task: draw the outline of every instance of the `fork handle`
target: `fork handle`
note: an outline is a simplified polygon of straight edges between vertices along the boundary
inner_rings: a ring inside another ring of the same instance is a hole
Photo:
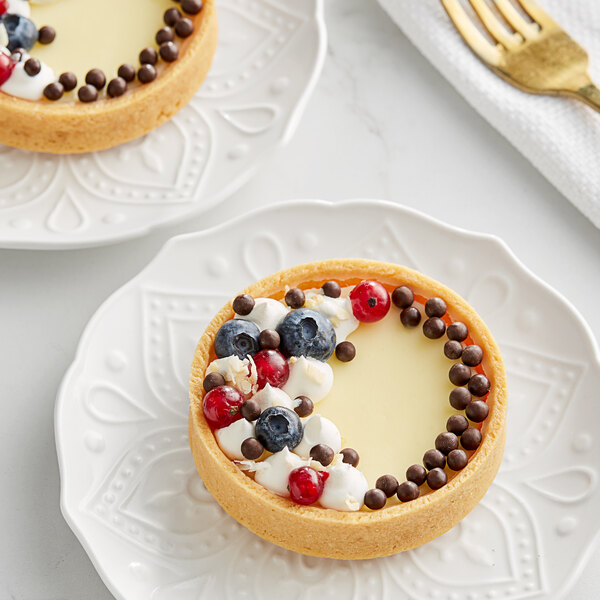
[[[591,83],[578,89],[574,92],[575,96],[600,113],[600,89]]]

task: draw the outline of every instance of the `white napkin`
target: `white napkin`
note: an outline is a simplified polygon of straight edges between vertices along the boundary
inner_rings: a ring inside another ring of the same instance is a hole
[[[495,75],[469,50],[447,16],[440,0],[379,0],[381,5],[410,39],[479,113],[483,116],[518,149],[576,206],[598,227],[600,227],[600,114],[576,100],[527,94],[518,90]],[[600,0],[539,0],[538,4],[577,41],[587,50],[590,57],[590,75],[600,87]]]

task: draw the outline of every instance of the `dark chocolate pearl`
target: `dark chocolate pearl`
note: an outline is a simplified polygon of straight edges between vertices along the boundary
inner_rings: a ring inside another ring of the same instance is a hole
[[[473,401],[466,407],[465,412],[468,419],[474,422],[478,423],[484,421],[487,417],[489,413],[489,407],[484,401],[478,400]]]
[[[474,450],[478,448],[482,440],[482,435],[479,429],[473,427],[469,427],[468,429],[464,431],[460,438],[461,444],[466,450]]]
[[[460,342],[452,340],[445,342],[444,349],[444,353],[446,357],[450,359],[455,360],[461,357],[462,353],[462,346]]]
[[[107,90],[107,94],[111,97],[117,97],[122,96],[125,92],[127,88],[127,83],[122,77],[118,77],[111,80],[108,85]]]
[[[248,438],[242,442],[241,447],[241,452],[244,457],[249,460],[255,460],[259,458],[263,453],[264,449],[260,441],[255,438]]]
[[[242,417],[251,422],[257,420],[261,413],[261,407],[259,402],[252,399],[250,399],[245,401],[242,405],[240,410]]]
[[[80,87],[78,91],[78,97],[81,102],[88,103],[96,101],[98,97],[98,90],[92,85],[85,85]]]
[[[436,449],[431,449],[426,451],[423,457],[423,463],[426,469],[430,470],[436,468],[444,468],[446,461],[444,454],[440,451]]]
[[[457,449],[459,444],[458,437],[453,433],[449,432],[440,433],[436,438],[435,443],[435,448],[444,454],[444,455],[448,455],[451,451]]]
[[[447,431],[459,436],[467,429],[469,425],[467,420],[465,416],[456,414],[449,417],[446,424]]]
[[[179,53],[177,46],[171,41],[168,41],[161,44],[159,50],[160,56],[164,62],[173,62],[178,59]]]
[[[59,83],[63,85],[65,91],[70,91],[74,90],[77,86],[77,78],[74,73],[70,72],[65,72],[60,75],[59,79]]]
[[[449,373],[449,380],[456,386],[462,386],[466,384],[470,381],[471,375],[471,371],[469,367],[465,365],[460,363],[456,363],[450,368]]]
[[[232,305],[234,312],[242,316],[248,315],[253,309],[255,305],[255,301],[253,297],[247,294],[240,294],[233,300]]]
[[[410,307],[402,310],[400,314],[400,319],[403,325],[408,328],[412,328],[418,326],[421,320],[421,315],[419,311],[416,307]]]
[[[394,495],[397,491],[399,483],[397,479],[393,475],[384,475],[378,478],[376,482],[376,488],[381,490],[388,498]]]
[[[418,498],[420,494],[420,490],[418,485],[412,481],[406,481],[399,485],[397,489],[397,495],[398,499],[402,502],[406,502],[414,500]],[[426,474],[424,479],[425,481]]]
[[[188,14],[196,14],[200,12],[203,8],[203,4],[202,0],[181,0],[181,6],[183,11]]]
[[[97,90],[101,90],[105,86],[106,82],[106,77],[102,70],[95,68],[89,71],[86,75],[85,80],[86,84],[94,86]]]
[[[466,325],[462,322],[456,321],[449,325],[446,332],[448,338],[455,341],[460,342],[464,341],[468,335],[468,329]]]
[[[470,345],[465,347],[462,354],[462,360],[464,364],[469,366],[474,367],[480,364],[483,358],[483,352],[481,348],[477,345]]]
[[[395,306],[402,309],[407,308],[411,306],[414,300],[414,295],[411,289],[406,286],[398,286],[393,292],[391,297],[393,302]]]
[[[457,410],[464,410],[469,403],[470,403],[472,399],[471,395],[467,389],[463,387],[459,387],[454,389],[450,392],[449,399],[451,406]]]
[[[300,401],[300,404],[294,408],[297,415],[302,418],[309,416],[314,411],[314,405],[311,399],[306,396],[299,396],[295,399]]]
[[[39,60],[35,58],[29,58],[24,65],[24,69],[27,74],[28,75],[33,77],[39,73],[41,69],[41,64]]]
[[[177,21],[175,25],[175,31],[177,35],[181,38],[187,38],[193,33],[194,29],[193,22],[188,18],[184,17]]]
[[[158,59],[158,55],[155,49],[150,47],[148,47],[141,51],[139,56],[139,60],[142,65],[156,65]]]
[[[301,289],[297,288],[291,288],[286,292],[285,297],[285,301],[288,306],[293,309],[297,309],[302,307],[305,302],[305,294]]]
[[[427,482],[429,486],[432,490],[436,490],[444,486],[447,482],[447,476],[445,472],[442,468],[434,468],[428,473],[427,478]]]
[[[468,388],[472,395],[479,397],[485,396],[489,391],[490,387],[490,383],[486,376],[480,374],[476,374],[471,377],[468,384]]]
[[[171,27],[175,25],[182,17],[181,12],[176,8],[170,8],[165,11],[163,18],[165,24]]]
[[[12,52],[11,57],[14,62],[19,62],[21,61],[23,57],[27,52],[24,48],[19,47],[19,48],[14,49]]]
[[[38,42],[42,44],[49,44],[53,42],[56,36],[55,28],[48,26],[42,26],[38,32]]]
[[[438,339],[444,334],[445,330],[445,324],[443,320],[437,317],[431,317],[426,320],[423,325],[423,332],[426,337],[430,339]]]
[[[206,393],[213,389],[217,387],[222,386],[226,384],[226,382],[222,374],[218,372],[214,372],[207,374],[203,382],[203,387]]]
[[[354,345],[350,341],[345,341],[340,343],[336,346],[335,351],[336,358],[342,362],[348,362],[354,359],[356,354],[356,350]]]
[[[325,296],[329,297],[336,298],[340,297],[341,293],[341,288],[339,284],[335,281],[329,281],[324,283],[322,287],[323,292]]]
[[[446,302],[442,299],[438,297],[433,297],[426,301],[425,308],[425,312],[428,317],[441,317],[445,314],[447,309]]]
[[[408,468],[406,472],[406,476],[407,480],[414,483],[418,486],[422,485],[426,481],[427,472],[425,468],[421,465],[417,464],[413,464]]]
[[[384,507],[387,501],[385,493],[379,489],[369,489],[365,494],[364,499],[364,503],[369,509],[374,510],[378,510]]]
[[[144,64],[138,71],[138,78],[141,83],[146,84],[151,82],[155,80],[157,75],[155,67],[151,64]]]
[[[280,336],[276,330],[266,329],[260,332],[259,339],[259,343],[262,349],[277,349],[280,344]]]
[[[452,470],[457,471],[462,469],[466,466],[468,462],[468,458],[466,452],[460,449],[456,449],[451,451],[448,455],[447,460],[448,467]]]
[[[53,101],[59,100],[63,96],[64,90],[63,86],[57,82],[49,84],[44,88],[43,93],[46,98]]]
[[[332,461],[335,454],[332,448],[327,445],[323,444],[318,444],[311,448],[310,453],[310,457],[314,460],[320,463],[324,466],[328,466]]]
[[[136,71],[132,65],[128,64],[122,64],[118,70],[118,76],[122,78],[127,82],[131,82],[135,79]]]
[[[175,37],[173,29],[170,27],[163,27],[157,32],[155,37],[156,43],[160,45],[165,42],[173,41]]]
[[[355,468],[359,462],[359,456],[355,449],[349,448],[343,448],[340,452],[343,456],[343,462],[351,465]]]

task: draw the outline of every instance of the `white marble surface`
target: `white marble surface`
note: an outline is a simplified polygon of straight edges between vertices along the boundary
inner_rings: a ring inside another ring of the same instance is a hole
[[[209,215],[140,240],[112,247],[72,252],[0,251],[0,397],[3,415],[0,421],[0,531],[0,600],[107,600],[112,597],[103,585],[84,552],[60,515],[58,504],[59,487],[52,422],[54,397],[63,373],[72,360],[81,330],[100,303],[148,262],[171,235],[209,226],[246,210],[289,198],[309,197],[333,200],[356,197],[384,198],[411,206],[450,223],[502,236],[527,266],[570,299],[588,321],[596,337],[600,339],[600,233],[465,103],[409,43],[374,3],[357,0],[327,0],[327,19],[330,35],[328,58],[321,81],[293,141],[242,190]],[[600,549],[584,569],[580,581],[568,596],[572,600],[589,600],[600,596]]]

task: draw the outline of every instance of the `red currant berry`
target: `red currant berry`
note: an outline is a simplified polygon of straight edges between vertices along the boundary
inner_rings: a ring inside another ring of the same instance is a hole
[[[289,486],[290,496],[293,501],[302,505],[308,505],[312,504],[318,500],[323,492],[324,484],[329,475],[327,472],[320,472],[310,467],[300,467],[293,470],[289,476]]]
[[[368,280],[360,282],[351,292],[350,297],[351,303],[354,316],[361,322],[374,322],[383,319],[388,312],[390,307],[390,297],[388,292],[383,285],[375,281]]]
[[[253,359],[256,366],[258,379],[258,389],[264,388],[267,383],[274,387],[282,387],[287,381],[289,377],[289,365],[282,353],[277,350],[269,349],[264,349],[254,355]]]
[[[0,0],[0,15],[1,15],[7,12],[9,8],[8,0]]]
[[[15,67],[15,63],[12,58],[1,52],[0,53],[0,85],[4,84],[8,80],[12,73]],[[2,1],[0,0],[0,7]]]
[[[224,385],[212,389],[204,396],[203,403],[203,411],[206,419],[210,426],[214,428],[223,428],[242,418],[241,407],[244,402],[244,397],[237,389],[231,386]]]

